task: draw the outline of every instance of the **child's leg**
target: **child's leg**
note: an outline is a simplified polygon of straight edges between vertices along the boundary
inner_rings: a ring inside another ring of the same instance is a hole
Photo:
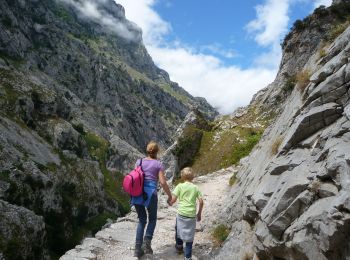
[[[191,258],[192,256],[192,250],[193,242],[186,242],[185,251],[185,258]]]
[[[182,251],[183,245],[183,241],[178,237],[177,230],[177,221],[176,219],[175,230],[175,237],[176,247],[177,251]]]

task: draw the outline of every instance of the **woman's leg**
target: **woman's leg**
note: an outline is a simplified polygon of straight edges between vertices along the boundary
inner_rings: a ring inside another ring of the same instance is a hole
[[[138,216],[139,222],[137,227],[136,234],[135,250],[138,249],[140,250],[142,245],[143,241],[144,230],[147,222],[147,216],[145,208],[143,205],[135,205],[135,208]],[[135,253],[136,255],[136,252]]]
[[[193,242],[186,242],[185,251],[185,258],[190,258],[191,260],[192,254],[192,250]]]
[[[145,236],[148,240],[152,240],[154,232],[156,226],[157,218],[157,212],[158,198],[156,194],[153,194],[148,207],[147,206],[148,215],[149,219],[146,231]]]

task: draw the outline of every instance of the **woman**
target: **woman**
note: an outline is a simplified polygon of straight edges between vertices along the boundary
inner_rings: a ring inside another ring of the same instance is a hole
[[[139,221],[136,232],[136,239],[134,257],[140,257],[144,254],[152,254],[153,252],[151,247],[151,243],[156,225],[157,217],[157,208],[158,200],[157,193],[158,179],[168,198],[168,202],[169,204],[172,196],[164,174],[164,168],[161,162],[157,159],[157,155],[159,148],[157,142],[151,141],[147,146],[146,150],[147,154],[147,157],[137,161],[135,167],[141,165],[145,175],[144,188],[144,192],[148,195],[146,196],[142,195],[137,197],[132,197],[131,202],[135,207]],[[146,208],[148,213],[148,223],[145,235],[144,232],[147,222],[147,217]]]

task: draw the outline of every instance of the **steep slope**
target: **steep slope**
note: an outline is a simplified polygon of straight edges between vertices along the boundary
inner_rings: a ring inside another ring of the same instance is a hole
[[[291,31],[285,38],[282,44],[283,54],[279,71],[274,82],[257,93],[247,107],[239,108],[232,115],[218,117],[213,123],[212,130],[204,132],[201,145],[192,166],[198,174],[205,174],[233,164],[237,164],[241,158],[249,154],[254,145],[259,141],[261,134],[281,112],[284,108],[286,101],[290,96],[296,84],[298,88],[304,88],[307,82],[311,72],[308,68],[303,69],[307,63],[314,62],[322,57],[325,62],[326,51],[333,40],[348,26],[349,22],[348,18],[349,12],[347,1],[342,1],[328,8],[320,7],[311,15],[302,20],[296,20]]]
[[[38,1],[6,0],[0,2],[0,202],[0,258],[13,259],[30,259],[55,258],[73,246],[86,234],[96,232],[105,222],[106,218],[114,218],[128,211],[128,197],[121,192],[122,173],[129,169],[136,158],[142,156],[141,152],[149,139],[156,139],[164,147],[171,144],[174,131],[194,105],[211,119],[218,113],[201,98],[194,98],[175,83],[170,81],[167,73],[156,67],[142,43],[141,30],[134,24],[126,20],[123,7],[111,0],[89,1],[49,0]],[[83,12],[87,4],[91,12]]]
[[[349,19],[350,11],[349,1],[335,1],[329,9],[321,8],[315,10],[314,14],[301,21],[296,22],[292,31],[283,43],[283,57],[277,80],[262,92],[259,98],[262,106],[275,106],[280,112],[274,121],[266,130],[257,146],[249,156],[241,161],[241,170],[236,174],[237,182],[233,187],[225,203],[230,206],[222,214],[223,222],[231,227],[231,234],[215,259],[251,259],[255,255],[260,259],[346,259],[350,258],[349,238],[350,230],[349,197],[350,165],[349,161],[350,147],[350,118],[349,114],[350,98],[350,47],[349,43],[350,35]],[[277,103],[283,97],[283,105]]]

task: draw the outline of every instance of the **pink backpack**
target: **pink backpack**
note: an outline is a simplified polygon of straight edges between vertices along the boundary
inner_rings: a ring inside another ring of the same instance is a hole
[[[127,175],[124,177],[123,184],[123,188],[125,192],[134,197],[140,196],[143,192],[144,178],[144,173],[142,169],[142,159],[140,159],[140,164],[133,170]]]

